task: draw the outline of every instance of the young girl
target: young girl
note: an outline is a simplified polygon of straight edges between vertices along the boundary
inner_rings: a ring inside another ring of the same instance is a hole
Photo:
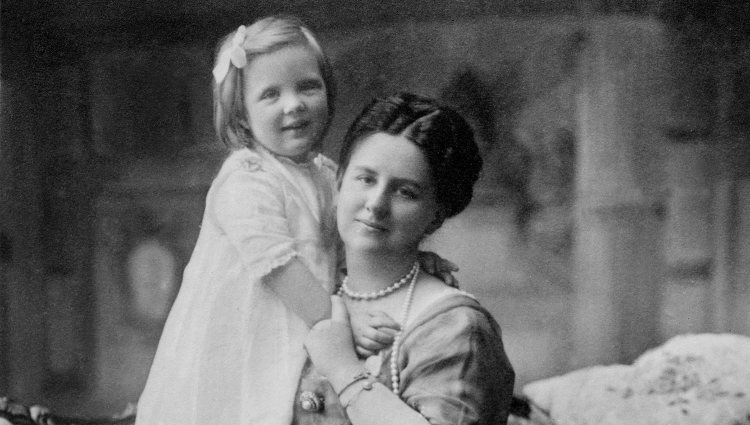
[[[336,260],[335,230],[332,209],[336,164],[317,152],[333,114],[334,86],[330,64],[312,33],[295,19],[270,16],[247,27],[241,26],[220,42],[214,72],[214,124],[220,139],[232,149],[208,192],[200,234],[177,297],[168,317],[144,392],[139,400],[137,425],[290,424],[294,393],[305,356],[303,340],[311,325],[328,315]]]

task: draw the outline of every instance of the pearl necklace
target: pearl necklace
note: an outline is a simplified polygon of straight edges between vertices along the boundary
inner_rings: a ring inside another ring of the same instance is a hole
[[[417,267],[410,284],[404,303],[400,320],[401,329],[394,338],[390,360],[390,368],[393,394],[400,396],[400,377],[398,367],[398,357],[401,346],[401,340],[407,320],[413,297],[413,293],[419,272],[419,268],[417,263]]]
[[[345,294],[350,298],[357,300],[371,300],[381,298],[397,290],[416,275],[419,265],[416,261],[410,271],[399,280],[387,287],[376,291],[365,293],[361,293],[353,291],[348,287],[348,276],[345,276],[337,294],[339,295]]]
[[[395,335],[392,347],[389,365],[391,374],[391,387],[394,394],[400,396],[400,376],[398,368],[398,357],[401,346],[401,340],[404,330],[412,302],[414,289],[419,276],[419,263],[415,262],[410,272],[399,281],[388,288],[394,288],[382,295],[377,296],[376,298],[384,296],[402,286],[404,282],[410,278],[410,284],[402,308],[400,320],[401,330]],[[355,298],[358,294],[354,293],[353,297],[345,286],[348,276],[344,278],[344,282],[337,292],[337,295],[345,294],[351,298],[368,300],[374,298]]]

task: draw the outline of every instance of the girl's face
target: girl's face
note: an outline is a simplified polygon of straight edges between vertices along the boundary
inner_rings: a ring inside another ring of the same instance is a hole
[[[243,101],[247,114],[247,120],[255,140],[273,153],[299,161],[305,160],[310,151],[315,148],[324,135],[328,120],[327,90],[315,55],[311,49],[304,45],[286,47],[256,57],[243,69],[244,83]]]
[[[428,231],[434,230],[442,223],[428,164],[419,148],[404,137],[379,132],[362,139],[355,148],[341,180],[337,209],[338,230],[347,249],[361,250],[401,255],[415,254],[421,241]]]

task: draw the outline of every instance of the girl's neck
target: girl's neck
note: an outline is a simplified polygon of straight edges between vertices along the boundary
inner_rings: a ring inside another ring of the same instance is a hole
[[[346,252],[347,273],[349,278],[348,285],[352,290],[359,292],[367,292],[376,291],[388,287],[408,273],[417,259],[417,253],[415,252],[411,255],[389,256],[374,254],[354,254]]]
[[[251,145],[250,149],[255,149],[263,152],[281,161],[288,161],[299,165],[303,165],[309,163],[318,153],[314,151],[310,151],[299,157],[290,157],[278,154],[272,151],[261,144],[257,142]]]

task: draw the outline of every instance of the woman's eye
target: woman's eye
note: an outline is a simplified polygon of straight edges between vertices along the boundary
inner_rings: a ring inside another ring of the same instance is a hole
[[[409,199],[416,199],[418,198],[418,194],[415,190],[408,188],[401,188],[398,190],[398,194],[403,197]]]
[[[371,184],[375,181],[373,177],[371,176],[365,175],[361,175],[356,177],[356,180],[364,184]]]

